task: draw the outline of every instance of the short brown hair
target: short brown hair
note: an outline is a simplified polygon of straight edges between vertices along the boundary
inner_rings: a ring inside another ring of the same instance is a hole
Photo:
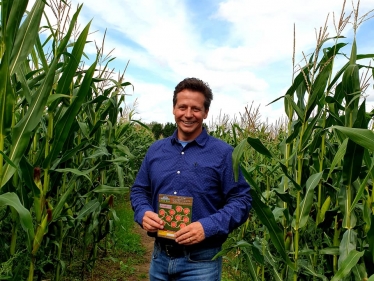
[[[213,94],[211,89],[207,83],[197,78],[186,78],[180,82],[175,88],[173,98],[173,106],[175,106],[177,101],[177,94],[185,89],[199,92],[203,94],[205,98],[204,104],[205,110],[209,109],[210,105],[211,102],[213,98]]]

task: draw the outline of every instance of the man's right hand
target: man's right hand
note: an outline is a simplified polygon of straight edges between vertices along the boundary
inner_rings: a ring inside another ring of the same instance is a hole
[[[146,211],[143,218],[142,223],[143,229],[144,229],[149,232],[157,232],[157,230],[165,228],[164,227],[164,222],[159,218],[158,214],[151,211]]]

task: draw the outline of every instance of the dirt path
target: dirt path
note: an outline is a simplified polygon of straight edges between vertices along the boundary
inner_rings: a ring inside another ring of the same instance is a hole
[[[149,274],[148,274],[151,257],[153,251],[154,239],[148,236],[147,233],[136,224],[134,224],[133,232],[139,235],[141,243],[145,250],[141,257],[138,256],[134,257],[134,253],[127,253],[122,251],[110,253],[109,255],[103,255],[99,257],[92,272],[86,272],[83,280],[86,281],[145,281],[149,280]],[[63,279],[66,281],[73,281],[82,280],[82,278],[70,276]]]
[[[140,236],[141,243],[145,250],[145,253],[140,257],[136,257],[136,259],[129,254],[125,252],[120,252],[112,256],[112,258],[108,258],[108,256],[103,256],[98,259],[92,272],[86,272],[83,280],[88,281],[145,281],[149,280],[149,274],[148,274],[151,257],[153,250],[154,239],[148,236],[145,231],[141,229],[138,225],[135,225],[133,231]],[[64,279],[66,281],[73,281],[82,280],[73,277]]]
[[[137,280],[149,280],[149,274],[148,274],[151,257],[153,250],[154,242],[154,238],[149,237],[146,232],[142,228],[137,225],[136,224],[134,231],[140,235],[142,244],[146,251],[144,257],[144,263],[140,264],[134,266],[137,274],[136,275],[144,279],[134,279],[134,281]]]

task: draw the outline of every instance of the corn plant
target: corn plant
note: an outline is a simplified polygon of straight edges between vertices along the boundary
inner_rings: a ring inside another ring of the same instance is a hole
[[[374,112],[367,112],[364,94],[372,78],[373,71],[370,65],[359,64],[361,60],[374,58],[373,54],[357,55],[356,38],[352,39],[350,56],[344,66],[335,71],[334,64],[338,56],[342,57],[342,50],[347,44],[340,34],[352,15],[355,30],[366,17],[358,18],[358,7],[346,19],[342,16],[337,26],[337,36],[327,38],[326,27],[320,30],[316,49],[309,58],[305,57],[305,65],[301,66],[291,86],[283,97],[285,112],[289,120],[285,138],[276,144],[278,150],[258,136],[248,136],[236,147],[233,155],[236,171],[240,165],[246,178],[252,185],[254,218],[262,224],[260,229],[255,222],[253,228],[249,227],[241,234],[241,240],[234,239],[228,249],[241,249],[241,269],[254,280],[361,280],[374,279],[373,264],[373,230],[372,219],[374,134],[370,125]],[[265,171],[258,173],[247,153],[248,148],[265,158],[259,161],[259,166],[270,166],[271,184],[270,189]],[[254,257],[254,261],[249,259],[248,253]]]
[[[81,4],[70,18],[70,5],[64,1],[52,1],[48,3],[57,19],[57,25],[53,25],[54,19],[46,17],[47,26],[39,27],[46,3],[42,0],[37,0],[31,10],[26,13],[27,1],[1,1],[0,72],[0,211],[1,215],[11,214],[2,227],[11,227],[11,234],[0,240],[2,250],[1,264],[11,264],[12,270],[2,277],[13,280],[25,280],[26,269],[29,281],[42,277],[49,267],[48,275],[54,275],[54,280],[61,280],[62,276],[70,268],[80,265],[82,274],[93,267],[98,257],[99,243],[107,244],[107,240],[117,217],[112,206],[117,194],[122,194],[127,191],[140,164],[135,153],[144,154],[150,138],[129,147],[126,142],[132,139],[140,122],[133,120],[131,111],[126,117],[126,123],[120,118],[125,100],[125,88],[131,85],[120,73],[117,80],[108,65],[114,59],[105,54],[102,47],[97,47],[97,54],[90,60],[84,52],[90,28],[90,22],[79,32],[76,28],[79,14],[82,8]],[[26,261],[16,266],[14,260],[20,261],[21,255]],[[27,256],[19,254],[27,248]],[[134,155],[130,148],[136,150]]]

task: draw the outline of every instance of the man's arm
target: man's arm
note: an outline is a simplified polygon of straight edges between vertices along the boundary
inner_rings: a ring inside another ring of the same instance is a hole
[[[227,235],[246,221],[248,217],[251,206],[252,199],[250,195],[250,186],[245,180],[241,172],[239,170],[239,177],[237,182],[235,182],[232,161],[232,152],[226,154],[224,167],[221,174],[221,180],[223,196],[225,197],[225,204],[218,212],[200,220],[199,221],[203,226],[206,238],[215,235]]]
[[[206,238],[217,235],[222,236],[226,236],[236,228],[246,221],[251,207],[252,199],[249,192],[251,189],[240,173],[238,182],[235,183],[232,168],[231,153],[230,158],[225,160],[227,164],[227,168],[224,169],[221,180],[223,192],[225,194],[226,202],[222,208],[216,213],[192,223],[181,229],[175,233],[176,240],[179,244],[190,245],[201,242]]]
[[[132,208],[134,212],[134,220],[140,225],[144,228],[144,220],[148,228],[157,227],[150,221],[155,221],[154,216],[155,214],[158,217],[154,212],[151,201],[151,191],[147,165],[147,155],[146,155],[137,174],[136,178],[132,187],[131,188],[131,192],[130,197]],[[153,213],[154,215],[149,215]]]

